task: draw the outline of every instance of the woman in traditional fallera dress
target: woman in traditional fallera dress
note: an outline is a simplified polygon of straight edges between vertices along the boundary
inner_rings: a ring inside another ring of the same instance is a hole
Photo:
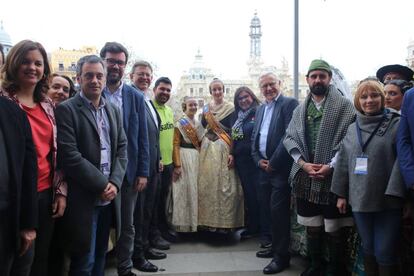
[[[177,122],[174,130],[173,151],[173,163],[174,165],[172,191],[172,225],[177,232],[193,232],[197,231],[198,219],[198,191],[197,186],[199,157],[200,143],[203,131],[200,122],[195,119],[195,115],[197,111],[197,101],[193,98],[185,98],[183,104],[184,115]]]
[[[233,167],[233,158],[230,154],[232,143],[230,136],[232,117],[234,114],[234,105],[224,100],[224,85],[222,81],[218,79],[214,79],[209,86],[210,93],[213,99],[210,103],[206,104],[203,108],[202,121],[202,125],[206,128],[206,132],[202,140],[200,155],[200,162],[198,184],[198,198],[199,202],[198,225],[212,231],[242,227],[244,223],[244,209],[242,188]]]

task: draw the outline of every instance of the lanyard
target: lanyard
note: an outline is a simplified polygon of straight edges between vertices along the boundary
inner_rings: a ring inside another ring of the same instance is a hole
[[[378,124],[374,130],[370,135],[365,143],[362,142],[362,137],[361,130],[359,126],[358,120],[356,120],[356,128],[358,140],[361,147],[362,153],[364,153],[366,148],[380,127],[382,123],[386,117],[385,113],[381,120]]]

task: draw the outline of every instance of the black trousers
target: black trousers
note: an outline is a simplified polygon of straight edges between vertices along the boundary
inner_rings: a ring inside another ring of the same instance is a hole
[[[167,207],[168,197],[170,193],[172,182],[172,178],[174,167],[173,163],[168,165],[164,165],[164,169],[160,175],[159,190],[159,200],[157,208],[158,220],[158,228],[161,232],[165,232],[169,229],[169,225],[167,215]]]
[[[39,228],[37,229],[37,233],[35,243],[35,254],[30,275],[33,276],[43,276],[48,275],[48,268],[49,252],[50,244],[52,239],[55,221],[52,217],[53,213],[52,207],[53,199],[53,192],[51,188],[46,190],[39,193]]]
[[[290,209],[291,189],[288,182],[288,175],[269,174],[261,170],[260,175],[261,186],[270,188],[270,201],[268,201],[270,205],[272,242],[272,249],[274,254],[274,258],[284,262],[289,261],[290,257],[289,251],[290,235]]]
[[[159,179],[159,173],[153,173],[149,178],[146,189],[142,192],[138,193],[138,197],[136,203],[136,207],[134,213],[134,221],[135,231],[134,248],[133,259],[144,258],[144,252],[148,249],[149,245],[149,235],[151,223],[154,214],[156,199],[157,188]]]
[[[247,228],[250,233],[254,233],[263,232],[260,223],[260,217],[259,206],[258,193],[257,191],[259,183],[259,179],[260,169],[254,164],[253,160],[250,156],[238,155],[235,158],[235,162],[236,170],[240,178],[243,190],[246,210],[247,218]]]

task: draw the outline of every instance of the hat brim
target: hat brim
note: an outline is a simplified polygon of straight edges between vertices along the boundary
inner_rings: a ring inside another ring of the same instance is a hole
[[[393,64],[395,65],[390,65],[384,66],[377,70],[376,76],[382,83],[384,80],[384,78],[386,74],[394,72],[394,73],[398,73],[404,76],[405,80],[407,81],[411,81],[413,78],[414,71],[409,68],[405,66],[397,64]]]

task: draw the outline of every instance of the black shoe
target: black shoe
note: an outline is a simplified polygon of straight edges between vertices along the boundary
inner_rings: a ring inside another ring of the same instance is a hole
[[[289,262],[279,262],[273,259],[263,270],[263,273],[266,274],[274,274],[279,273],[283,271],[290,266]]]
[[[170,243],[164,239],[160,236],[158,237],[157,237],[153,240],[150,241],[151,246],[156,249],[162,250],[166,250],[170,249]]]
[[[118,274],[118,276],[138,276],[136,274],[131,271],[128,272],[124,274]]]
[[[140,259],[133,259],[133,267],[140,271],[147,272],[156,272],[158,271],[158,267],[154,265],[150,262],[143,258],[138,258]]]
[[[171,229],[168,229],[168,230],[161,233],[161,236],[167,241],[173,243],[178,241],[178,236],[177,232]]]
[[[149,249],[145,251],[145,258],[149,260],[157,260],[164,259],[168,256],[166,254],[162,252],[156,251],[154,249],[150,248]]]
[[[265,248],[263,249],[267,248],[271,248],[272,246],[272,242],[267,240],[261,240],[259,244],[260,248]]]
[[[320,267],[318,268],[308,267],[305,271],[300,274],[300,276],[321,276],[323,275],[323,271]]]
[[[255,236],[258,233],[252,233],[246,229],[245,229],[241,231],[240,234],[240,240],[244,240],[249,239]]]
[[[274,256],[272,249],[267,249],[263,250],[256,252],[256,257],[261,258],[273,258]]]

